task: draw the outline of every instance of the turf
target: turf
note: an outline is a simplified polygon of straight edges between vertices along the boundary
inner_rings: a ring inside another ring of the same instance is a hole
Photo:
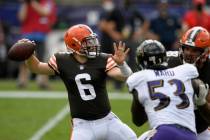
[[[21,90],[19,91],[23,90],[38,91],[43,90],[42,88],[41,90],[34,80],[29,81],[26,88],[18,88],[17,83],[16,81],[12,80],[0,80],[0,91],[9,91],[14,90],[12,91],[17,90]],[[50,88],[49,90],[56,91],[65,91],[65,87],[62,81],[60,80],[52,80],[49,82]]]
[[[0,98],[0,140],[29,140],[48,120],[56,115],[67,103],[67,99],[18,99],[14,98],[12,99]],[[142,127],[136,127],[131,121],[131,115],[130,110],[131,100],[122,100],[118,99],[116,100],[111,100],[112,111],[124,122],[135,131],[138,136],[143,132],[147,130],[148,128],[147,124]],[[70,135],[71,127],[70,118],[69,114],[51,130],[43,136],[42,140],[68,140]],[[0,81],[0,92],[12,90],[17,91],[25,90],[40,91],[40,90],[34,82],[29,83],[28,89],[17,89],[15,81]],[[54,81],[50,83],[54,90],[52,91],[65,91],[65,87],[63,85],[61,81]],[[112,89],[112,84],[108,83],[109,91],[112,92],[116,90]],[[122,94],[127,94],[126,89],[122,89]]]

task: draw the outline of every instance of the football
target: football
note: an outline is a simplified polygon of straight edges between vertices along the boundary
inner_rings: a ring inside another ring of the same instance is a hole
[[[13,45],[12,46],[9,50],[8,53],[8,57],[10,60],[17,61],[23,61],[29,58],[34,52],[36,45],[34,42],[24,41],[25,42],[18,41],[20,42],[17,42]]]

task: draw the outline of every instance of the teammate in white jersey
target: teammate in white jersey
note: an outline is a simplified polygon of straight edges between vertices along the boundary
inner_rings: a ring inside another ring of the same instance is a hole
[[[166,51],[164,47],[160,42],[153,40],[146,40],[138,47],[137,52],[137,63],[143,70],[140,71],[133,74],[128,78],[127,83],[130,91],[133,95],[132,112],[132,116],[133,122],[137,125],[142,125],[148,118],[151,129],[153,129],[151,137],[151,140],[196,140],[195,118],[194,111],[194,105],[193,100],[194,92],[192,86],[191,79],[198,77],[198,72],[195,66],[190,64],[186,64],[176,67],[168,69],[166,61]],[[145,120],[139,120],[139,116],[143,110],[148,115],[144,116]]]

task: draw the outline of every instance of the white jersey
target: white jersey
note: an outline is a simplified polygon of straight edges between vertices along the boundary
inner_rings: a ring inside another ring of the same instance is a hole
[[[190,79],[198,77],[198,73],[196,67],[190,64],[185,64],[176,67],[164,70],[153,70],[149,69],[140,71],[133,74],[128,78],[127,82],[130,92],[135,89],[138,93],[138,98],[140,102],[145,108],[148,117],[149,123],[152,128],[155,128],[163,124],[179,124],[188,128],[196,133],[195,122],[193,96],[194,93]]]

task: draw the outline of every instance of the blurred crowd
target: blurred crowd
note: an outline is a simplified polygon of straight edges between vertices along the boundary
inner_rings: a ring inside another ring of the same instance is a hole
[[[210,20],[208,6],[205,0],[200,0],[180,1],[180,3],[175,3],[171,0],[160,0],[155,3],[147,3],[136,0],[101,0],[100,5],[96,4],[89,4],[89,5],[82,3],[79,5],[69,5],[65,6],[52,0],[20,0],[15,2],[0,3],[0,78],[4,78],[17,79],[19,88],[25,87],[28,79],[32,79],[36,76],[31,75],[26,71],[22,62],[15,62],[7,59],[7,52],[14,42],[21,38],[28,38],[35,41],[39,46],[39,50],[37,50],[37,55],[40,56],[40,59],[47,62],[52,54],[58,51],[65,51],[65,45],[63,42],[64,31],[72,25],[80,23],[89,25],[99,36],[101,43],[101,51],[107,53],[113,53],[112,43],[122,41],[126,42],[126,46],[131,49],[129,57],[127,61],[133,71],[136,71],[135,53],[137,45],[146,39],[156,39],[163,43],[167,50],[178,50],[178,38],[188,29],[194,26],[202,26],[210,31]],[[48,88],[48,77],[37,78],[38,85],[42,88]],[[122,84],[118,82],[114,82],[117,90],[122,88]],[[39,25],[39,27],[33,26],[28,28],[26,24]],[[28,5],[29,6],[28,15],[25,13]]]

